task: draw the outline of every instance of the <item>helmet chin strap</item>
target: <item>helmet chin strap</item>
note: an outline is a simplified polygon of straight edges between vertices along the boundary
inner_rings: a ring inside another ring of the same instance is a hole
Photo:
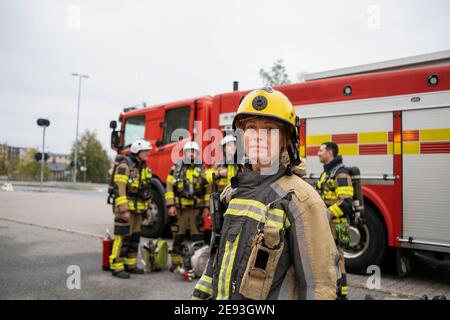
[[[289,158],[291,165],[296,166],[298,166],[302,161],[300,160],[300,156],[298,153],[298,149],[294,147],[295,144],[292,140],[288,145],[287,149],[289,156]]]

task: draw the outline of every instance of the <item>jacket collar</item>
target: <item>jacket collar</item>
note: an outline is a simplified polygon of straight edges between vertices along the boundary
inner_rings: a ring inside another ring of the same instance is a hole
[[[247,188],[254,189],[256,185],[256,187],[267,187],[271,184],[277,180],[282,176],[286,174],[286,167],[280,165],[276,170],[274,174],[269,175],[263,174],[259,171],[252,171],[249,167],[245,168],[236,176],[237,180],[237,184],[238,188]]]
[[[339,155],[335,158],[329,163],[323,166],[325,172],[330,173],[337,165],[342,164],[343,160],[341,155],[340,157]]]

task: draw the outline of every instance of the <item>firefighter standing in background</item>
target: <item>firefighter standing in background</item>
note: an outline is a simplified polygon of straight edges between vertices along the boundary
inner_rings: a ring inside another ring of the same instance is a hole
[[[348,291],[345,267],[344,252],[344,248],[349,245],[348,228],[348,220],[352,212],[352,200],[354,191],[353,189],[352,180],[348,171],[343,164],[343,159],[338,154],[338,147],[336,143],[332,142],[325,142],[319,147],[318,155],[320,162],[323,163],[324,170],[316,184],[316,189],[318,190],[327,206],[331,215],[331,226],[340,255],[339,264],[340,277],[337,284],[338,293],[338,299],[346,300]]]
[[[227,186],[220,196],[219,207],[224,206],[216,211],[216,193],[212,194],[213,237],[210,257],[207,268],[195,287],[192,299],[336,299],[337,264],[337,252],[327,217],[325,204],[315,190],[295,173],[293,168],[301,163],[298,152],[299,140],[299,119],[293,106],[286,96],[270,87],[250,92],[241,102],[233,122],[233,129],[243,129],[244,161],[239,160],[239,168],[236,176],[232,179],[231,186]],[[239,141],[238,152],[242,148]]]
[[[184,240],[186,230],[190,229],[192,241],[199,241],[203,240],[203,216],[209,214],[209,194],[206,193],[206,182],[202,165],[195,162],[199,154],[199,147],[196,142],[190,141],[183,146],[183,159],[179,161],[172,167],[166,180],[166,190],[165,197],[168,209],[168,214],[171,226],[171,230],[174,236],[171,256],[172,262],[171,271],[175,271],[179,267],[181,267],[183,259],[182,254],[183,254]]]
[[[222,139],[221,143],[223,150],[223,157],[222,161],[216,164],[213,168],[206,170],[206,177],[208,184],[213,183],[213,173],[215,177],[215,182],[218,192],[222,192],[227,185],[231,183],[231,178],[235,176],[237,167],[235,163],[234,157],[236,150],[236,138],[232,135],[227,135]]]
[[[212,184],[215,183],[218,192],[220,193],[224,190],[226,186],[230,184],[232,176],[233,178],[237,171],[237,167],[235,159],[236,147],[236,139],[233,135],[229,134],[224,137],[221,141],[223,156],[222,160],[218,163],[214,165],[214,167],[206,170],[207,190],[208,193],[211,193],[212,189]],[[205,230],[205,240],[208,244],[210,240],[210,229],[208,234],[207,230]]]
[[[110,258],[110,267],[113,276],[123,279],[127,279],[130,277],[129,273],[139,274],[143,274],[144,270],[137,267],[137,256],[140,238],[142,219],[148,208],[148,202],[151,196],[150,187],[151,171],[146,165],[146,161],[152,144],[145,140],[137,140],[131,146],[130,151],[116,166],[113,179],[115,186],[114,206],[115,210],[114,219],[114,239],[112,251]]]

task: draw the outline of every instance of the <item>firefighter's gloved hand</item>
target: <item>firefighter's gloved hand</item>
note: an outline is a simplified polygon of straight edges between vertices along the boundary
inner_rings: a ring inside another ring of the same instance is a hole
[[[174,206],[170,206],[168,209],[168,215],[171,216],[176,216],[177,212],[176,211],[176,207]]]
[[[121,216],[120,214],[121,219],[125,220],[126,221],[130,221],[130,211],[126,211],[128,212],[121,213]]]

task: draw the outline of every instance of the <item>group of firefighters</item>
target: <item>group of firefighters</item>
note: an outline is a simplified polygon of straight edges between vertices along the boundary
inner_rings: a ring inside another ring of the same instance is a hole
[[[204,240],[203,219],[211,215],[214,222],[208,263],[193,292],[192,299],[347,299],[347,283],[344,262],[344,249],[348,239],[346,229],[349,216],[352,212],[353,188],[351,178],[338,153],[338,146],[332,142],[324,142],[317,153],[325,168],[314,188],[303,180],[305,164],[299,156],[299,119],[289,99],[280,92],[269,87],[250,92],[241,102],[233,122],[233,130],[242,132],[242,140],[228,134],[222,139],[223,159],[212,168],[206,170],[199,160],[200,150],[198,144],[192,140],[183,146],[183,158],[173,165],[166,180],[166,204],[173,237],[171,272],[182,266],[185,233],[189,228],[192,241]],[[152,175],[145,163],[152,145],[144,140],[138,140],[131,145],[130,152],[116,165],[113,178],[116,192],[114,204],[114,239],[109,268],[113,276],[125,279],[130,277],[130,273],[143,274],[144,270],[138,267],[136,258],[139,246],[142,217],[148,209],[149,190],[138,186],[147,184]],[[217,205],[213,207],[212,194],[220,194]],[[243,147],[242,160],[237,157],[239,147]],[[276,131],[280,134],[269,134]]]

